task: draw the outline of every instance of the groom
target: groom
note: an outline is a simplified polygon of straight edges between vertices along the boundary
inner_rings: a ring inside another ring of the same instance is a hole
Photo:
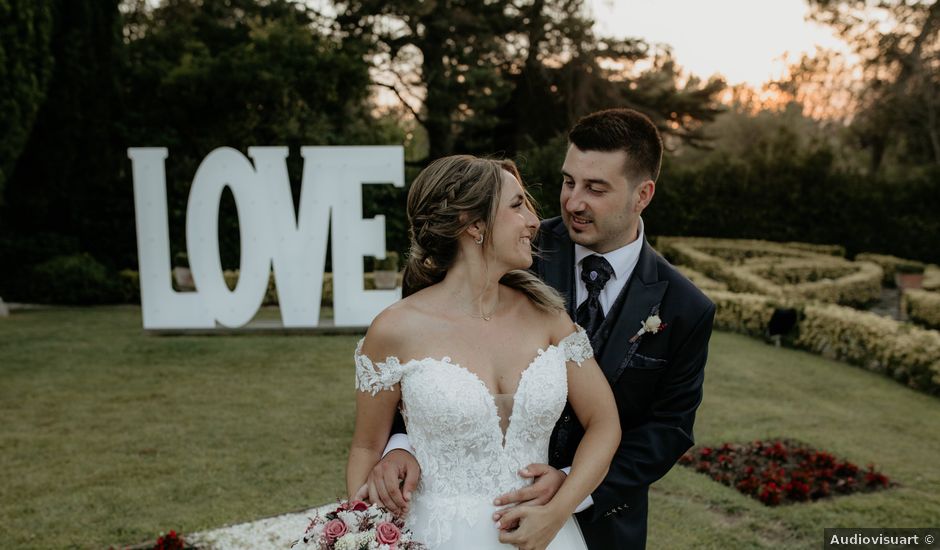
[[[692,444],[695,412],[702,398],[702,384],[715,307],[705,296],[652,249],[646,241],[641,214],[653,198],[661,163],[663,144],[657,129],[647,117],[630,109],[613,109],[593,113],[581,119],[569,133],[569,146],[562,171],[564,179],[560,200],[562,216],[542,222],[539,245],[542,255],[532,269],[566,298],[571,316],[588,331],[597,361],[612,387],[617,402],[623,437],[605,480],[578,509],[577,519],[590,549],[643,549],[646,542],[649,485],[662,477]],[[545,504],[562,483],[584,431],[568,405],[553,432],[548,465],[530,465],[522,475],[535,478],[533,485],[495,499],[500,506],[524,503]],[[370,497],[394,509],[407,507],[397,482],[403,478],[405,494],[417,486],[418,465],[409,453],[399,450],[391,452],[374,468],[369,484]],[[512,544],[533,526],[521,525],[517,531],[502,531],[500,541]]]

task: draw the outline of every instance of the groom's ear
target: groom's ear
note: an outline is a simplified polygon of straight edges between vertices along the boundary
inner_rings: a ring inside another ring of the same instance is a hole
[[[639,183],[637,191],[637,200],[634,206],[634,213],[641,213],[651,202],[655,193],[655,188],[656,184],[653,180],[649,179]]]

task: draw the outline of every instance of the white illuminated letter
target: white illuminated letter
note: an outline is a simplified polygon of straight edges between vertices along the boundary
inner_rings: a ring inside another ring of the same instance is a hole
[[[165,169],[164,162],[168,155],[167,148],[129,148],[128,153],[132,166],[139,264],[139,277],[143,323],[145,329],[192,328],[211,328],[215,326],[214,319],[196,292],[179,293],[172,288]]]
[[[404,188],[404,156],[402,146],[383,147],[301,147],[304,165],[298,211],[295,215],[286,162],[287,147],[252,147],[247,150],[254,163],[233,148],[221,147],[208,154],[195,173],[188,200],[185,231],[189,262],[197,292],[178,293],[172,289],[165,172],[166,148],[128,148],[128,156],[132,160],[144,329],[199,329],[243,326],[254,317],[262,302],[273,265],[273,269],[284,327],[317,327],[328,233],[332,235],[334,325],[339,326],[367,326],[382,309],[400,298],[400,290],[365,290],[363,284],[363,256],[385,257],[385,216],[362,219],[362,184],[388,183]],[[241,256],[238,284],[230,291],[224,280],[219,252],[218,223],[220,197],[227,186],[231,191],[237,207],[240,234]]]
[[[247,152],[253,159],[267,199],[267,216],[271,237],[269,253],[271,257],[282,320],[284,327],[314,327],[318,326],[332,193],[330,187],[314,176],[311,163],[305,163],[298,212],[296,217],[286,165],[287,147],[250,147]]]
[[[206,305],[220,324],[227,327],[241,327],[255,315],[263,300],[270,272],[269,242],[272,236],[267,217],[268,208],[263,186],[248,159],[237,150],[225,146],[211,152],[202,162],[196,172],[191,189],[187,208],[186,233],[188,256],[195,285]],[[239,277],[235,290],[230,290],[225,284],[219,252],[218,231],[218,218],[221,195],[226,186],[230,188],[237,207],[241,248]]]
[[[332,207],[331,219],[334,319],[336,326],[367,326],[377,314],[400,298],[401,290],[365,290],[363,284],[363,256],[385,257],[385,217],[380,215],[372,219],[362,219],[362,184],[390,183],[398,187],[404,187],[404,155],[402,146],[364,146],[359,147],[303,147],[301,151],[305,161],[304,187],[309,185],[308,175],[316,180],[314,187],[318,193],[330,190]]]

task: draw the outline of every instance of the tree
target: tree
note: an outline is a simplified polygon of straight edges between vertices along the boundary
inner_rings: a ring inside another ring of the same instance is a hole
[[[514,29],[515,19],[507,10],[510,2],[479,0],[353,0],[337,2],[337,24],[342,31],[369,44],[377,62],[376,83],[397,95],[427,133],[430,159],[451,153],[464,125],[472,122],[481,123],[480,115],[502,101],[508,90],[500,71],[507,61],[508,51],[505,35]],[[420,110],[414,107],[416,100],[422,103]]]
[[[124,80],[124,96],[136,104],[126,117],[128,146],[162,145],[169,148],[167,171],[170,207],[171,239],[175,250],[183,251],[185,206],[192,178],[199,163],[211,150],[224,145],[244,151],[251,145],[286,145],[292,151],[287,161],[296,203],[299,196],[302,165],[299,146],[401,143],[401,131],[388,122],[373,119],[370,112],[368,67],[363,58],[365,50],[356,38],[328,35],[319,16],[302,4],[281,0],[168,0],[152,10],[142,1],[126,14],[127,70]],[[220,246],[225,267],[238,267],[239,242],[234,202],[226,192],[220,219]]]
[[[911,2],[903,0],[810,0],[811,14],[815,20],[832,26],[861,59],[865,84],[859,96],[859,108],[851,125],[861,145],[870,151],[870,169],[873,174],[880,169],[887,154],[892,152],[900,163],[927,164],[940,168],[940,2]]]
[[[88,245],[87,250],[98,253],[109,245],[102,235],[112,235],[116,227],[133,226],[132,213],[124,213],[115,201],[113,184],[121,163],[120,138],[115,120],[120,108],[115,60],[120,34],[118,0],[60,0],[55,2],[36,4],[49,6],[52,19],[49,50],[55,61],[43,102],[22,152],[8,181],[3,219],[3,231],[29,235],[48,233],[77,237]]]
[[[316,15],[301,4],[283,0],[168,0],[153,7],[147,0],[58,0],[48,3],[52,20],[49,51],[56,62],[42,107],[6,189],[7,201],[0,217],[0,264],[18,266],[0,274],[0,291],[8,297],[27,287],[29,268],[53,257],[87,252],[110,271],[137,265],[132,181],[126,149],[131,146],[166,146],[171,154],[166,164],[172,250],[184,251],[185,205],[195,169],[208,152],[222,145],[244,150],[251,145],[287,145],[292,149],[288,164],[296,201],[301,177],[300,145],[401,143],[401,133],[391,121],[374,119],[370,110],[368,68],[357,40],[328,36]],[[231,195],[225,194],[220,219],[221,248],[225,267],[237,266],[239,249],[236,213]],[[381,192],[366,199],[381,200]]]
[[[601,107],[632,106],[649,113],[666,132],[688,142],[698,140],[697,125],[717,113],[715,94],[724,86],[719,80],[704,84],[693,78],[680,87],[678,69],[667,54],[659,55],[638,39],[600,39],[593,34],[593,21],[583,0],[445,0],[423,2],[415,0],[353,0],[338,2],[338,28],[371,44],[376,62],[377,84],[395,93],[427,133],[429,159],[455,152],[514,154],[520,150],[545,143],[566,130],[580,116]],[[654,60],[649,71],[637,71],[637,60]]]
[[[3,205],[3,192],[5,184],[30,135],[37,114],[45,96],[47,86],[52,73],[53,59],[51,52],[51,38],[53,22],[52,5],[47,2],[34,2],[30,0],[0,0],[0,61],[0,119],[0,127],[5,129],[0,141],[0,205]]]

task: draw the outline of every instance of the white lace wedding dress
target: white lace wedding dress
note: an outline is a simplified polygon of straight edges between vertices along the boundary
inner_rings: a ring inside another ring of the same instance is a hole
[[[376,363],[361,353],[362,340],[355,353],[357,389],[375,394],[400,382],[404,416],[410,440],[421,468],[421,477],[405,524],[418,540],[432,549],[465,550],[505,549],[513,547],[500,543],[492,515],[498,508],[491,503],[496,496],[525,486],[531,482],[516,473],[530,463],[547,463],[550,435],[567,399],[567,361],[579,363],[594,355],[586,333],[580,328],[559,343],[539,352],[522,373],[515,395],[510,397],[512,414],[503,419],[504,435],[496,398],[475,374],[452,362],[449,357],[412,360],[403,363],[393,356]],[[587,548],[575,519],[571,517],[553,540],[548,550],[581,550]]]

